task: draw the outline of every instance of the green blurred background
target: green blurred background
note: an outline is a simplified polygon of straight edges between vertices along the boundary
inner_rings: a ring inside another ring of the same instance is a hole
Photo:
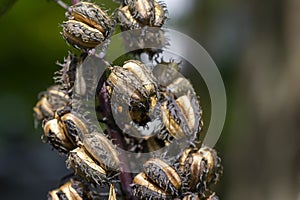
[[[224,173],[216,189],[221,199],[228,200],[286,200],[300,200],[300,146],[298,126],[300,119],[300,94],[299,90],[300,76],[300,1],[296,0],[239,0],[228,0],[224,1],[212,0],[167,0],[170,16],[167,26],[187,34],[198,41],[210,54],[216,63],[223,77],[227,93],[228,102],[226,123],[220,139],[215,147],[223,159]],[[47,145],[40,141],[41,129],[34,130],[32,112],[32,108],[37,100],[37,94],[53,84],[52,75],[59,68],[54,64],[57,60],[62,61],[72,47],[68,46],[60,36],[60,24],[64,19],[64,10],[52,1],[40,0],[20,0],[16,1],[0,0],[0,42],[1,46],[0,99],[0,199],[45,199],[48,190],[58,185],[61,177],[69,173],[65,168],[64,157],[60,156]],[[112,10],[118,5],[108,0],[98,1]],[[205,96],[203,110],[210,109],[205,103]]]

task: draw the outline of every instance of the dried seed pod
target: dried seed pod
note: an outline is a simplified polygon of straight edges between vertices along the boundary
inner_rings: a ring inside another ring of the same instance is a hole
[[[35,117],[35,118],[37,121],[41,121],[41,120],[54,117],[54,113],[52,105],[50,104],[45,96],[43,96],[36,104],[34,108],[33,109]]]
[[[120,7],[117,12],[117,15],[119,23],[120,23],[123,30],[130,30],[137,29],[141,28],[141,26],[137,20],[133,18],[133,17],[130,12],[128,8],[128,6],[122,6],[124,7]]]
[[[144,126],[148,123],[152,123],[151,119],[157,119],[159,115],[156,116],[155,109],[157,105],[158,96],[156,80],[153,76],[151,72],[144,64],[138,61],[134,60],[128,60],[122,67],[116,66],[110,68],[110,73],[106,81],[106,87],[109,97],[113,115],[118,117],[120,124],[118,124],[121,129],[125,129],[131,127],[132,122],[137,126]],[[140,136],[144,134],[137,133]]]
[[[100,185],[107,182],[108,181],[110,177],[108,173],[102,166],[102,165],[93,159],[92,158],[84,148],[78,147],[77,148],[69,152],[69,156],[66,162],[68,168],[72,168],[74,170],[75,174],[85,179],[90,182],[93,182]]]
[[[153,96],[157,95],[157,87],[156,80],[149,68],[143,63],[137,60],[129,60],[124,63],[123,68],[129,71],[135,75],[141,82],[143,86],[146,90],[148,92],[148,96]]]
[[[91,200],[93,199],[88,189],[83,183],[79,181],[74,179],[70,179],[69,181],[62,185],[57,189],[53,190],[48,193],[48,200],[66,200],[64,199],[73,200]]]
[[[158,136],[160,138],[168,141],[169,142],[174,138],[178,140],[185,137],[190,141],[194,141],[197,137],[197,133],[201,130],[202,125],[201,120],[201,113],[199,105],[196,96],[187,93],[187,94],[176,99],[173,96],[166,101],[162,103],[161,109],[163,122],[165,127],[166,131],[161,132]]]
[[[172,60],[171,60],[168,62],[162,61],[155,66],[153,70],[153,74],[156,78],[158,82],[159,86],[162,91],[166,91],[165,87],[166,88],[169,85],[176,79],[180,77],[182,77],[183,76],[179,73],[180,67],[179,63],[176,62]]]
[[[59,124],[58,120],[57,119],[53,119],[48,121],[43,125],[44,132],[44,136],[43,137],[44,141],[48,142],[56,149],[60,152],[66,153],[71,150],[75,148],[74,144],[68,138],[63,129]]]
[[[117,12],[117,16],[118,20],[121,24],[122,30],[132,30],[137,28],[141,28],[145,26],[154,27],[161,27],[164,23],[167,17],[166,18],[167,13],[166,6],[163,4],[159,3],[154,0],[129,0],[125,3],[126,4],[121,6]]]
[[[213,149],[206,146],[204,146],[198,150],[199,154],[203,157],[203,159],[205,162],[207,169],[206,175],[204,180],[206,184],[207,188],[208,187],[212,184],[216,184],[219,180],[220,176],[223,172],[223,168],[221,164],[221,160],[219,156],[218,158],[217,152]]]
[[[167,199],[172,199],[172,195],[166,192],[158,186],[156,185],[148,179],[145,173],[140,173],[135,176],[133,181],[132,188],[133,196],[137,197],[140,199],[150,199],[154,200]]]
[[[162,27],[165,22],[167,18],[167,12],[166,5],[164,4],[159,3],[155,1],[154,2],[154,21],[152,22],[152,26],[157,27]]]
[[[203,192],[209,190],[211,185],[216,183],[219,179],[219,177],[222,173],[222,167],[220,163],[220,159],[217,155],[216,151],[208,147],[203,147],[198,150],[197,149],[185,150],[180,159],[179,158],[180,164],[180,169],[183,169],[183,173],[186,178],[185,180],[186,184],[186,191],[198,192],[202,193]]]
[[[181,96],[186,95],[190,93],[190,94],[195,96],[196,94],[192,85],[185,77],[181,76],[173,80],[170,84],[166,86],[166,92],[171,94],[175,96],[175,98],[177,98]]]
[[[143,166],[144,168],[144,172],[151,181],[155,183],[162,189],[173,195],[178,195],[178,192],[181,187],[181,179],[179,175],[175,169],[171,166],[165,162],[157,158],[152,158],[146,162]]]
[[[70,19],[73,19],[77,21],[83,22],[91,27],[98,29],[105,37],[109,36],[110,33],[112,28],[113,23],[107,13],[103,11],[100,7],[93,3],[85,2],[80,2],[76,4],[71,6],[70,7],[71,12],[66,16]]]
[[[88,49],[96,47],[98,45],[105,40],[104,36],[103,35],[100,31],[85,24],[81,22],[73,20],[68,20],[68,21],[62,23],[63,29],[62,36],[63,36],[65,40],[76,48],[80,49],[80,48],[84,49]]]
[[[164,125],[164,129],[159,135],[158,133],[158,138],[163,139],[167,144],[171,142],[174,138],[177,140],[183,138],[188,139],[192,144],[197,137],[197,135],[201,130],[203,125],[202,118],[202,111],[199,104],[198,98],[195,92],[191,83],[183,76],[179,72],[179,64],[173,61],[169,62],[161,62],[154,68],[153,73],[157,79],[161,94],[161,113]]]
[[[37,103],[34,108],[33,108],[36,121],[37,122],[38,122],[44,119],[48,120],[54,118],[55,111],[59,108],[66,105],[70,103],[70,98],[63,90],[62,91],[58,85],[54,85],[54,86],[49,87],[46,91],[39,94],[40,98],[40,99]]]
[[[112,143],[103,133],[95,132],[93,132],[89,134],[84,136],[83,141],[84,148],[88,151],[90,155],[102,165],[107,171],[110,170],[115,170],[119,169],[120,162],[119,160],[118,153],[115,146]]]
[[[95,4],[87,2],[80,2],[76,4],[69,7],[70,13],[67,13],[68,21],[62,23],[63,29],[62,36],[72,45],[76,48],[82,49],[84,50],[94,48],[98,45],[102,43],[105,39],[109,37],[112,32],[114,25],[113,21],[110,18],[100,7]]]
[[[128,0],[128,7],[132,15],[136,19],[141,22],[141,23],[146,24],[154,18],[154,1],[148,0]]]
[[[56,113],[57,113],[57,118],[59,122],[61,127],[62,127],[69,138],[74,144],[78,145],[78,144],[82,139],[83,137],[89,133],[89,131],[87,127],[87,122],[73,113],[68,111],[66,111],[68,113],[63,113],[65,112],[65,107],[61,108],[63,109],[59,109]]]

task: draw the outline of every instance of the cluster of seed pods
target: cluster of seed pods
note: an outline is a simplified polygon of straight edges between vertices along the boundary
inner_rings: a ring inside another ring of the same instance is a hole
[[[167,45],[163,30],[159,29],[165,22],[167,18],[167,9],[163,3],[152,0],[131,0],[117,1],[121,5],[111,16],[101,9],[97,4],[83,1],[75,1],[69,6],[60,0],[55,1],[66,8],[66,21],[62,23],[62,35],[65,40],[74,47],[81,50],[79,57],[70,51],[62,64],[58,63],[61,68],[54,76],[55,84],[39,95],[39,99],[33,110],[36,118],[36,125],[41,124],[44,132],[41,139],[50,145],[61,153],[67,155],[66,166],[73,170],[74,176],[56,189],[49,192],[48,199],[58,200],[109,199],[155,199],[198,200],[214,200],[218,199],[217,195],[213,192],[211,186],[217,183],[222,172],[222,166],[215,150],[205,146],[197,147],[198,138],[203,126],[202,113],[198,96],[195,91],[191,82],[179,73],[180,64],[172,60],[167,62],[155,60],[154,67],[150,67],[139,59],[142,53],[146,53],[151,59],[161,53],[160,49],[149,48],[143,49],[142,43],[163,43],[159,46]],[[142,40],[129,34],[123,34],[125,48],[134,46],[137,50],[131,52],[133,59],[129,59],[120,65],[111,65],[107,67],[96,86],[95,101],[98,120],[105,127],[105,131],[101,130],[90,121],[87,113],[82,112],[81,105],[73,98],[79,94],[74,91],[87,90],[84,85],[74,85],[78,79],[83,79],[78,72],[82,64],[98,45],[103,44],[109,45],[109,40],[115,29],[118,25],[124,33],[128,30],[136,30],[135,34],[148,35]],[[165,149],[161,151],[162,156],[152,156],[144,161],[141,170],[137,173],[130,173],[130,168],[138,164],[125,160],[118,148],[135,153],[137,157],[145,153]],[[168,156],[168,148],[175,144],[179,144],[182,140],[187,141],[189,146],[179,150],[176,156]],[[154,123],[156,128],[149,131]],[[114,116],[118,116],[118,122]]]

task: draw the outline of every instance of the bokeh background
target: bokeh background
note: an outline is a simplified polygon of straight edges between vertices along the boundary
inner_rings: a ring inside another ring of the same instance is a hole
[[[187,34],[199,42],[209,53],[219,68],[223,78],[227,93],[228,107],[226,122],[222,135],[215,147],[222,158],[224,166],[224,173],[216,190],[222,200],[300,200],[300,136],[299,132],[300,114],[300,94],[299,90],[300,80],[300,0],[239,0],[227,0],[223,1],[213,0],[166,0],[171,17],[166,26]],[[32,108],[37,100],[37,94],[53,84],[52,75],[59,68],[54,64],[57,60],[62,61],[72,47],[68,46],[60,36],[60,24],[64,19],[64,10],[50,0],[0,0],[0,62],[0,183],[0,199],[45,199],[48,190],[59,185],[60,178],[70,173],[65,169],[64,157],[60,156],[47,145],[41,142],[42,129],[34,129],[32,113]],[[118,6],[110,0],[104,0],[100,2],[112,11]],[[204,111],[210,109],[203,105]]]

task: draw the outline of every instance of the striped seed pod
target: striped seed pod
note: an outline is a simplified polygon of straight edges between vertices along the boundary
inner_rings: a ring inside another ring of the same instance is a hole
[[[98,45],[104,42],[104,40],[108,38],[113,31],[114,23],[107,14],[107,13],[103,11],[100,7],[93,3],[85,2],[80,2],[76,4],[69,7],[70,12],[66,14],[68,21],[62,23],[63,30],[62,35],[65,39],[65,40],[76,48],[81,49],[85,49],[83,50],[94,48]]]
[[[180,177],[176,170],[171,166],[165,162],[160,159],[156,158],[152,158],[149,160],[143,165],[144,171],[148,178],[162,189],[173,195],[178,195],[178,191],[180,190],[182,182]]]
[[[134,178],[132,186],[132,190],[133,196],[137,197],[139,199],[146,199],[146,200],[150,199],[154,200],[167,199],[172,199],[172,195],[166,192],[150,180],[148,178],[146,174],[142,172],[142,173],[137,174]]]
[[[186,177],[184,181],[184,185],[186,191],[194,192],[198,192],[202,193],[206,191],[210,191],[210,187],[212,184],[216,184],[219,178],[222,173],[223,169],[221,165],[221,160],[218,156],[215,150],[208,147],[203,147],[198,150],[197,148],[191,149],[186,149],[183,153],[179,160],[180,170],[184,171],[183,172],[183,177]]]
[[[91,200],[93,199],[88,188],[81,182],[77,180],[73,179],[70,179],[70,180],[62,185],[58,188],[53,190],[48,193],[48,200],[67,200],[65,199],[72,200]]]

